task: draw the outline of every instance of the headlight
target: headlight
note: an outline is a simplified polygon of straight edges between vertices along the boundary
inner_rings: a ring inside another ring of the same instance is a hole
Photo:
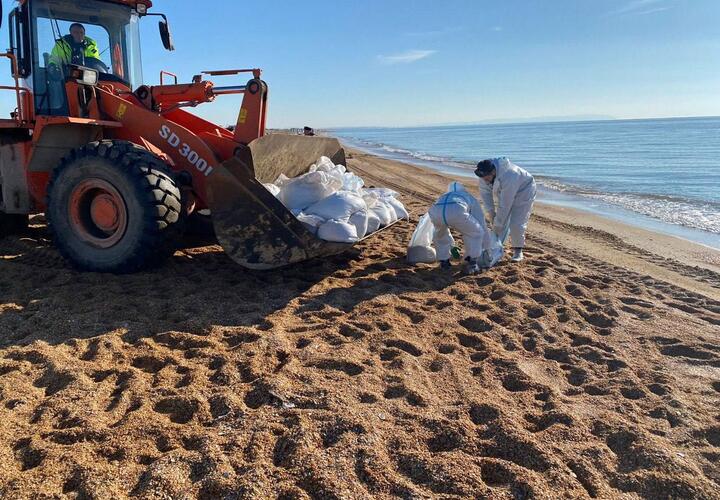
[[[85,67],[72,67],[71,70],[70,77],[75,80],[79,83],[85,85],[92,86],[96,86],[98,82],[99,75],[98,71]]]
[[[84,69],[82,76],[82,83],[86,85],[95,86],[98,82],[98,72],[94,70]]]

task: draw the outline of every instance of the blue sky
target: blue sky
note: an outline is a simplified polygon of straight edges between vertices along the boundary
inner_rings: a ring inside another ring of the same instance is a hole
[[[154,19],[143,20],[145,82],[156,83],[161,68],[175,72],[187,81],[200,70],[260,66],[270,87],[269,125],[275,127],[310,126],[398,126],[571,115],[607,115],[619,118],[720,115],[720,0],[457,0],[439,1],[335,0],[246,2],[234,0],[213,0],[200,5],[194,0],[155,0],[155,10],[169,15],[177,49],[173,54],[162,50]],[[240,101],[226,97],[197,109],[197,113],[223,124],[234,122]],[[231,84],[239,81],[223,77],[216,84]],[[7,40],[7,25],[0,36]],[[3,0],[6,11],[11,2]]]

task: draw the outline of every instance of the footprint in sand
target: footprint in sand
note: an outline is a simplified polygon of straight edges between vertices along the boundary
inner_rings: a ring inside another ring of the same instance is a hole
[[[539,304],[549,306],[565,303],[565,299],[559,295],[555,293],[534,293],[530,295],[530,298]]]
[[[259,340],[261,337],[259,334],[249,331],[239,333],[227,335],[224,340],[229,349],[233,349],[238,347],[244,344],[253,343]]]
[[[530,284],[532,288],[536,289],[540,289],[545,287],[544,282],[536,279],[528,279],[528,283]]]
[[[464,347],[479,350],[483,349],[485,346],[481,339],[478,337],[461,333],[456,334],[459,344]]]
[[[404,384],[388,386],[383,395],[385,399],[397,399],[404,398],[409,405],[413,406],[426,406],[424,399],[419,395],[413,391],[408,390]]]
[[[13,447],[15,457],[19,464],[22,471],[25,471],[33,469],[41,465],[46,456],[46,452],[38,447],[33,443],[31,438],[23,438],[15,443]]]
[[[468,330],[475,333],[484,333],[493,329],[492,325],[483,319],[478,317],[470,317],[458,321],[459,324]]]
[[[457,349],[457,345],[448,343],[443,343],[438,346],[438,352],[442,354],[450,354],[456,351]]]
[[[620,389],[622,396],[627,399],[633,400],[637,400],[642,399],[646,397],[646,393],[639,387],[635,386],[631,386],[629,387],[625,387]]]
[[[36,379],[33,385],[38,388],[45,389],[45,396],[49,397],[65,389],[73,382],[78,379],[72,373],[64,371],[60,371],[51,366],[49,366],[40,378]]]
[[[340,325],[339,330],[340,334],[345,337],[354,339],[359,340],[365,337],[366,333],[365,331],[352,324],[346,323]]]
[[[670,390],[668,386],[656,383],[647,386],[650,391],[654,394],[658,396],[664,396],[668,394],[669,394]]]
[[[502,378],[502,385],[504,389],[510,392],[522,392],[530,390],[533,388],[532,383],[523,373],[518,371],[509,373]]]
[[[417,311],[404,307],[396,307],[395,309],[402,314],[408,317],[413,324],[419,324],[425,320],[425,315]]]
[[[632,315],[641,320],[647,320],[652,318],[653,314],[641,309],[634,308],[629,306],[624,306],[620,309]]]
[[[569,427],[574,424],[574,419],[568,414],[555,410],[540,415],[526,414],[523,418],[530,424],[526,427],[530,432],[535,433],[541,432],[555,425],[563,425]]]
[[[619,300],[627,305],[632,305],[641,307],[649,309],[652,309],[656,306],[652,303],[644,300],[631,297],[620,297]]]
[[[533,319],[537,319],[541,318],[545,316],[545,310],[541,307],[537,307],[529,306],[531,307],[526,307],[526,313],[529,318]]]
[[[133,367],[137,368],[147,373],[153,374],[158,372],[170,364],[170,362],[153,356],[139,356],[134,358],[131,363]]]
[[[577,387],[581,386],[590,380],[589,373],[585,370],[581,368],[572,368],[567,376],[567,380],[570,385]]]
[[[498,312],[493,312],[487,316],[489,320],[498,325],[505,327],[507,327],[513,324],[513,321],[511,317],[505,314]]]
[[[167,415],[171,422],[179,424],[185,424],[191,421],[199,408],[198,402],[190,398],[178,397],[169,397],[161,400],[154,405],[153,409],[155,412]]]
[[[565,288],[568,293],[574,297],[586,297],[586,295],[582,288],[576,284],[569,284],[571,285],[566,285]]]
[[[472,404],[469,410],[469,416],[472,422],[476,425],[487,425],[497,420],[500,416],[500,411],[497,407],[484,403],[479,404]]]
[[[672,345],[662,347],[660,350],[661,354],[672,357],[683,357],[698,360],[708,360],[713,359],[716,357],[712,352],[706,351],[682,344]]]
[[[418,347],[411,343],[400,339],[390,339],[383,342],[387,347],[394,348],[398,349],[412,355],[416,357],[421,356],[423,352]]]
[[[350,376],[356,376],[361,374],[365,370],[362,366],[352,362],[333,359],[325,359],[312,364],[311,366],[328,371],[337,371],[342,372]]]

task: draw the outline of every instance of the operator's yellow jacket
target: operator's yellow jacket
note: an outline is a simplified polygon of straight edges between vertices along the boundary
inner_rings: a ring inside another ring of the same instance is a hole
[[[71,35],[66,35],[57,41],[51,53],[50,59],[50,63],[58,66],[72,64],[83,64],[85,60],[80,60],[79,57],[100,59],[100,55],[96,41],[86,36],[81,44],[82,54],[77,53],[73,54],[73,45],[75,45]],[[78,58],[78,60],[73,59]]]

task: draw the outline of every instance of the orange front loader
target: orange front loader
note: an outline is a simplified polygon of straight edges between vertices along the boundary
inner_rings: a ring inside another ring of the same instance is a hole
[[[273,181],[280,173],[297,176],[323,155],[344,164],[344,152],[335,139],[281,135],[265,135],[268,89],[258,68],[207,72],[195,76],[190,84],[165,83],[149,86],[141,84],[138,25],[141,18],[159,15],[162,42],[169,51],[173,47],[165,15],[150,13],[151,0],[22,0],[9,16],[11,51],[0,55],[10,60],[15,84],[0,89],[15,92],[17,107],[9,119],[0,119],[0,235],[23,228],[29,214],[45,212],[56,245],[66,258],[81,269],[105,272],[131,272],[154,265],[172,253],[186,224],[210,216],[216,236],[227,253],[241,265],[255,269],[270,269],[346,250],[349,245],[325,242],[315,238],[261,183]],[[185,110],[228,94],[244,94],[236,125],[232,131],[209,122]],[[204,78],[248,74],[252,77],[243,85],[219,87]],[[85,31],[81,39],[67,34],[72,23],[80,23]],[[89,56],[86,46],[97,43],[100,59]],[[64,39],[73,50],[62,53],[55,48]]]

